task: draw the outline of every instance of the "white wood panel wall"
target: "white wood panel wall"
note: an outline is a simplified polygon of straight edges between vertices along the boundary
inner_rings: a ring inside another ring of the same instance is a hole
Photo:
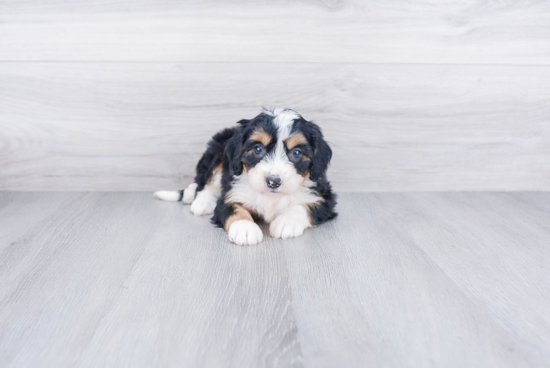
[[[489,1],[485,0],[433,1],[340,0],[264,1],[226,1],[124,0],[113,2],[102,0],[34,0],[20,1],[2,0],[0,11],[0,60],[135,61],[289,62],[420,63],[548,64],[550,60],[550,3],[546,1]]]
[[[322,126],[335,155],[329,175],[338,191],[457,190],[550,190],[550,3],[537,1],[508,2],[471,0],[448,3],[408,1],[394,3],[355,1],[250,2],[102,1],[0,1],[0,190],[152,190],[160,188],[180,188],[192,180],[195,164],[210,135],[240,119],[256,116],[262,106],[291,107]]]

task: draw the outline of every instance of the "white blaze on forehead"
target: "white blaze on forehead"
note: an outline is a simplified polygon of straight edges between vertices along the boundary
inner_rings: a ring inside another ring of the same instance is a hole
[[[294,111],[289,109],[276,108],[272,110],[268,110],[264,109],[264,113],[273,117],[273,122],[277,129],[277,144],[274,152],[270,155],[266,156],[265,161],[273,165],[277,163],[282,164],[290,164],[286,152],[284,145],[284,141],[290,136],[291,131],[294,120],[300,118],[300,115]],[[274,170],[278,171],[282,168],[273,167]],[[273,174],[277,174],[275,171]]]
[[[276,109],[270,110],[264,109],[264,113],[273,117],[274,117],[273,123],[277,127],[278,131],[278,140],[281,141],[285,140],[290,135],[291,129],[295,119],[300,118],[300,115],[294,111],[289,109],[275,108]]]

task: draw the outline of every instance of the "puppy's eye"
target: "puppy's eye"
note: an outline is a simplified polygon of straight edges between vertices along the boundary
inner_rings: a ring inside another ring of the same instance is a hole
[[[302,154],[302,153],[299,149],[295,149],[292,153],[292,157],[296,159],[297,159],[301,158]]]
[[[254,153],[258,155],[259,155],[263,152],[263,148],[260,146],[255,146],[254,149]]]

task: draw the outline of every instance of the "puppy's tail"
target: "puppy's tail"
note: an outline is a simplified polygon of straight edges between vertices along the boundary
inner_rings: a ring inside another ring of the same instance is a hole
[[[153,194],[153,197],[161,200],[168,201],[182,201],[184,193],[184,189],[180,191],[158,191]]]
[[[192,182],[185,190],[175,191],[158,191],[153,194],[153,197],[165,201],[182,201],[188,204],[192,203],[195,197],[196,187],[197,189],[197,184]]]

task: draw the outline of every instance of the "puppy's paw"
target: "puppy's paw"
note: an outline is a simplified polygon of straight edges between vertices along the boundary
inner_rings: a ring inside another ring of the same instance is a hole
[[[275,238],[279,238],[284,239],[297,237],[302,235],[305,229],[311,227],[311,224],[307,215],[307,211],[302,206],[298,206],[282,214],[273,220],[270,225],[270,235]]]
[[[199,216],[214,214],[213,213],[216,206],[216,199],[209,197],[202,197],[198,196],[192,203],[190,210],[194,215]]]
[[[255,223],[251,221],[247,220],[239,220],[234,222],[233,222],[229,228],[228,234],[229,240],[239,245],[254,245],[260,243],[263,239],[263,235],[262,231],[259,226]]]
[[[195,183],[191,183],[184,191],[182,201],[186,204],[191,204],[195,198],[196,190],[197,186],[199,186]]]

